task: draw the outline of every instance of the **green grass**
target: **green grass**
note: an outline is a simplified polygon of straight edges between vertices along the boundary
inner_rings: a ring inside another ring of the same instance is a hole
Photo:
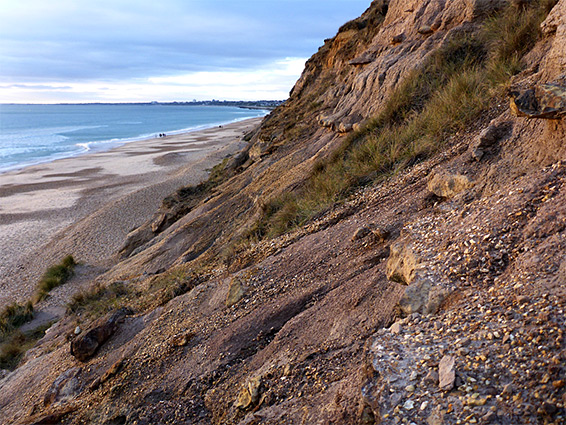
[[[539,25],[555,2],[542,0],[522,11],[509,7],[485,20],[480,31],[473,36],[455,38],[431,55],[423,66],[415,70],[402,81],[380,112],[361,129],[348,137],[331,157],[318,162],[304,185],[293,193],[286,193],[271,199],[263,205],[261,217],[246,236],[249,241],[280,235],[304,223],[330,206],[345,199],[356,188],[369,183],[378,182],[442,150],[450,136],[468,128],[488,110],[493,99],[502,98],[512,76],[522,70],[521,59],[534,45],[540,37]]]
[[[77,264],[72,256],[70,255],[64,258],[61,263],[48,268],[37,285],[35,296],[34,298],[36,302],[46,298],[51,290],[62,285],[72,277],[74,273],[74,269]]]

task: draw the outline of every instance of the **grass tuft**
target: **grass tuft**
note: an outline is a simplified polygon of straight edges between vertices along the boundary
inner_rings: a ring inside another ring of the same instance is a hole
[[[62,260],[60,264],[48,268],[37,285],[35,297],[34,298],[36,302],[46,298],[51,290],[62,285],[72,277],[74,273],[74,269],[77,264],[74,259],[73,256],[69,255]]]
[[[87,290],[80,291],[73,296],[67,305],[67,313],[88,313],[87,315],[97,316],[102,315],[112,310],[122,307],[134,292],[122,282],[118,281],[106,286],[96,286]]]

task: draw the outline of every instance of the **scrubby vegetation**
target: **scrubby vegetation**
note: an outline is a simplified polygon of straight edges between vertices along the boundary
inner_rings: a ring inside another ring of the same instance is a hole
[[[99,285],[76,293],[67,304],[67,314],[78,314],[82,317],[98,317],[110,311],[126,306],[138,311],[146,311],[166,303],[172,299],[189,291],[200,283],[208,278],[207,272],[203,271],[198,272],[191,269],[186,269],[181,266],[156,276],[148,281],[148,287],[140,288],[129,282],[116,281],[108,285]]]
[[[122,282],[115,282],[106,286],[96,286],[89,289],[78,292],[73,296],[67,305],[67,313],[89,313],[86,315],[100,316],[107,312],[120,307],[133,295],[134,291]]]
[[[61,263],[48,268],[39,282],[37,288],[36,287],[35,301],[39,301],[46,298],[51,290],[65,283],[74,273],[74,269],[77,264],[74,259],[73,256],[69,255],[62,260]]]
[[[74,268],[77,264],[72,256],[66,256],[60,264],[50,267],[44,274],[39,282],[33,299],[23,304],[15,302],[5,307],[0,313],[0,369],[14,369],[27,350],[33,346],[45,333],[52,323],[39,327],[27,332],[21,332],[19,328],[26,323],[30,322],[34,317],[34,303],[38,302],[46,298],[52,289],[65,283],[73,274]]]
[[[26,352],[28,350],[35,345],[35,343],[45,335],[45,332],[53,323],[48,323],[29,332],[22,332],[18,330],[11,333],[7,339],[0,343],[0,369],[14,370],[21,359]]]
[[[427,158],[441,150],[451,135],[473,124],[490,106],[493,100],[503,97],[511,77],[522,70],[521,59],[534,45],[540,36],[540,24],[556,1],[541,0],[520,11],[510,6],[485,20],[481,30],[472,37],[463,36],[452,41],[434,53],[422,67],[414,71],[394,92],[380,114],[369,121],[363,128],[347,137],[341,147],[329,158],[316,164],[309,178],[299,190],[272,199],[263,206],[262,217],[246,236],[251,240],[276,236],[302,224],[327,207],[346,198],[356,187],[383,179],[417,162]]]
[[[16,329],[32,319],[34,315],[34,308],[32,303],[21,304],[14,302],[3,309],[0,313],[0,341],[2,341],[12,332]]]

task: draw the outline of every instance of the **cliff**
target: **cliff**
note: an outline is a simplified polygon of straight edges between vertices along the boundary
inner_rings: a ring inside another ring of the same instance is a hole
[[[160,423],[230,424],[563,423],[566,417],[565,323],[566,135],[566,1],[375,0],[361,17],[346,24],[311,57],[288,100],[267,116],[241,153],[217,167],[206,184],[180,190],[165,200],[153,219],[130,234],[111,269],[97,279],[91,291],[74,300],[67,313],[0,383],[0,419],[5,423],[149,424]]]

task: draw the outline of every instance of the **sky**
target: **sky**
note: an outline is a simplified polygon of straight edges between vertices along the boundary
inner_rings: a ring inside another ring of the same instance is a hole
[[[85,0],[0,0],[0,103],[41,103],[182,101],[215,99],[234,100],[286,99],[309,57],[346,22],[361,15],[371,0]]]

